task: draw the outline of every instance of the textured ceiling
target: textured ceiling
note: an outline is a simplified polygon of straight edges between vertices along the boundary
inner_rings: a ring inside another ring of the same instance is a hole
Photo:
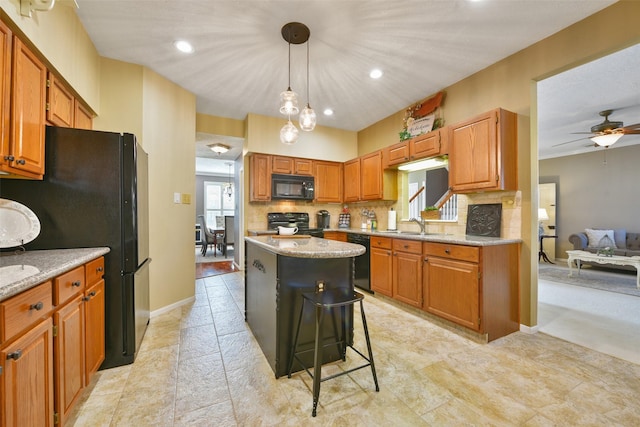
[[[279,93],[287,88],[287,45],[279,32],[286,22],[304,22],[310,28],[310,103],[318,114],[318,125],[358,131],[612,4],[615,0],[416,0],[412,1],[340,0],[278,1],[210,0],[78,0],[77,13],[99,52],[103,56],[146,66],[195,94],[199,113],[243,120],[249,112],[278,118]],[[291,46],[291,87],[300,95],[301,103],[306,103],[306,44]],[[172,42],[183,38],[193,44],[195,53],[188,55],[176,51]],[[385,73],[380,80],[371,80],[367,75],[372,68],[379,68]],[[336,112],[331,118],[320,113],[329,106]]]

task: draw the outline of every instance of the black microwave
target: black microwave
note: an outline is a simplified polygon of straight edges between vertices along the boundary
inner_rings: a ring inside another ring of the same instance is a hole
[[[308,200],[310,201],[314,199],[314,177],[310,176],[276,174],[272,174],[272,189],[271,198],[275,200]]]

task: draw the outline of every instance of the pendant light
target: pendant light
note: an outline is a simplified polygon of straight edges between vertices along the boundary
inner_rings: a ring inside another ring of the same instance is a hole
[[[231,180],[231,169],[232,163],[230,162],[225,163],[227,164],[229,169],[228,176],[228,182],[225,186],[224,193],[229,199],[231,199],[233,194],[233,190]]]
[[[296,143],[298,139],[299,133],[298,129],[294,126],[289,116],[288,122],[283,126],[280,132],[280,139],[282,143],[287,145],[291,145]]]
[[[299,119],[300,128],[304,131],[311,131],[315,128],[316,124],[316,114],[310,106],[309,95],[309,41],[307,41],[307,100],[307,104],[300,114]]]
[[[289,23],[282,28],[283,37],[288,41],[288,88],[280,94],[280,113],[288,116],[297,114],[299,112],[297,95],[291,88],[291,40],[292,36],[291,34],[292,28]],[[286,38],[285,35],[285,30],[286,32]]]

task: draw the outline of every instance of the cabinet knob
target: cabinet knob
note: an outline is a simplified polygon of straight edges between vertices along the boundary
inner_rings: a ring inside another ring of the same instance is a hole
[[[98,272],[103,272],[104,270],[104,268],[103,267],[99,267],[95,270]]]
[[[16,163],[20,165],[25,165],[26,163],[27,162],[23,159],[18,159]]]
[[[38,311],[42,309],[44,307],[42,302],[39,302],[35,304],[31,304],[29,308],[30,310],[34,310]]]
[[[81,281],[75,281],[71,283],[71,286],[74,287],[80,287],[81,285]]]
[[[12,161],[15,160],[14,156],[10,155],[6,155],[8,156],[4,156],[4,159],[8,161]]]
[[[448,254],[450,254],[450,249],[446,248],[448,249],[445,249],[445,253]]]
[[[7,360],[11,359],[16,360],[18,360],[22,355],[22,350],[19,349],[14,352],[7,354]]]

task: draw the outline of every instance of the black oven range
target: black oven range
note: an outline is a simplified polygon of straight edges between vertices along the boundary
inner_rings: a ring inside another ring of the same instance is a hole
[[[321,238],[324,236],[323,229],[319,228],[311,228],[309,225],[309,214],[304,212],[272,212],[267,214],[268,229],[273,230],[277,230],[279,226],[286,227],[298,227],[298,231],[297,234],[308,235]]]

